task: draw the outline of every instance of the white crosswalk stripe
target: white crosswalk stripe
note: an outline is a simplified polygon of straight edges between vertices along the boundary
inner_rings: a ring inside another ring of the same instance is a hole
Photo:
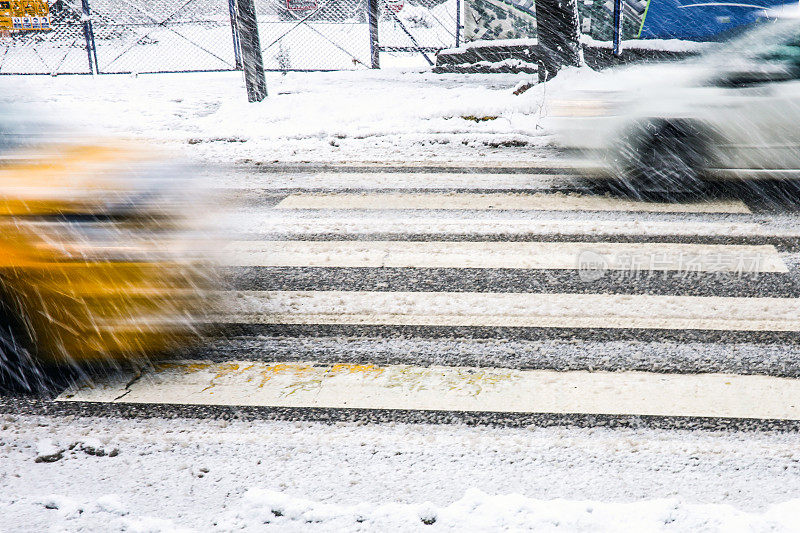
[[[514,194],[504,193],[434,193],[366,193],[306,193],[292,194],[278,204],[277,209],[381,209],[464,210],[528,210],[551,211],[618,211],[680,213],[750,213],[749,208],[740,200],[719,200],[693,203],[645,202],[615,197],[554,193]]]
[[[402,268],[461,268],[578,269],[598,266],[586,263],[599,261],[599,269],[624,270],[634,268],[650,271],[723,272],[753,273],[762,272],[788,272],[787,268],[774,246],[714,245],[671,243],[581,243],[559,242],[481,242],[411,241],[240,241],[227,244],[223,260],[226,264],[240,266],[377,268],[385,267]]]
[[[244,191],[249,189],[270,190],[301,189],[305,191],[320,190],[369,190],[382,189],[405,190],[449,190],[467,187],[474,189],[491,190],[523,190],[550,189],[564,182],[564,177],[542,174],[515,174],[396,172],[375,174],[331,172],[278,175],[270,175],[267,180],[253,175],[234,176],[222,183],[210,183],[209,186],[219,189],[238,189]]]
[[[519,293],[409,292],[317,291],[241,291],[234,294],[226,307],[231,310],[220,319],[234,323],[386,325],[569,328],[610,328],[742,331],[800,331],[800,298],[754,298],[646,295]]]
[[[763,225],[753,222],[703,222],[691,221],[679,222],[655,220],[630,221],[626,220],[536,219],[524,217],[514,218],[500,218],[488,220],[462,217],[419,217],[379,216],[348,217],[342,216],[298,217],[284,214],[254,221],[249,214],[236,221],[237,226],[254,233],[277,234],[292,236],[315,235],[334,235],[338,236],[382,234],[439,235],[443,236],[458,235],[486,236],[490,235],[541,236],[576,236],[593,237],[614,236],[637,237],[689,237],[693,238],[710,237],[749,238],[763,237],[794,238],[800,237],[800,228],[794,227],[783,228],[778,232],[768,231]]]

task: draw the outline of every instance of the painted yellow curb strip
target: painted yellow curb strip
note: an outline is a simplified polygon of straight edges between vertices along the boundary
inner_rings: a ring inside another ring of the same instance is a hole
[[[607,372],[528,370],[493,368],[394,365],[390,366],[232,361],[223,363],[182,361],[158,364],[128,386],[131,376],[120,376],[92,385],[79,386],[62,394],[56,401],[119,402],[126,403],[379,409],[406,410],[482,411],[486,412],[681,416],[800,420],[800,380],[756,375],[702,374],[662,374],[642,372]]]

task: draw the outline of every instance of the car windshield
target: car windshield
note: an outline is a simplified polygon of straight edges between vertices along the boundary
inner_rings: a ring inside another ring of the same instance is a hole
[[[773,20],[761,21],[753,25],[750,30],[726,43],[714,48],[703,55],[702,60],[715,63],[722,62],[729,64],[732,58],[737,58],[744,61],[761,60],[789,60],[800,56],[800,19]]]

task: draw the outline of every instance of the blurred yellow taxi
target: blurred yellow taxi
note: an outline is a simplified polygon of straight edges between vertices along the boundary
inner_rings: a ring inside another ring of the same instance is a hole
[[[2,380],[30,389],[36,377],[27,371],[42,364],[56,365],[133,358],[163,353],[180,347],[195,336],[194,328],[206,279],[192,250],[191,225],[187,215],[185,170],[139,146],[121,144],[61,142],[48,146],[30,146],[7,152],[0,162],[0,375]]]

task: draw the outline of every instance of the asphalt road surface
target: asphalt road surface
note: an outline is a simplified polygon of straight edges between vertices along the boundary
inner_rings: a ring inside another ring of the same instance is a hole
[[[511,425],[548,424],[796,428],[800,415],[800,190],[797,183],[737,183],[713,188],[707,196],[644,202],[579,179],[568,164],[544,163],[536,165],[372,167],[354,166],[211,169],[207,172],[228,206],[222,268],[228,284],[220,294],[225,310],[217,319],[220,336],[175,359],[97,376],[42,397],[12,395],[0,399],[0,411],[35,414],[94,414],[122,417],[182,416],[203,418],[245,412],[257,417],[282,419],[451,422]]]

